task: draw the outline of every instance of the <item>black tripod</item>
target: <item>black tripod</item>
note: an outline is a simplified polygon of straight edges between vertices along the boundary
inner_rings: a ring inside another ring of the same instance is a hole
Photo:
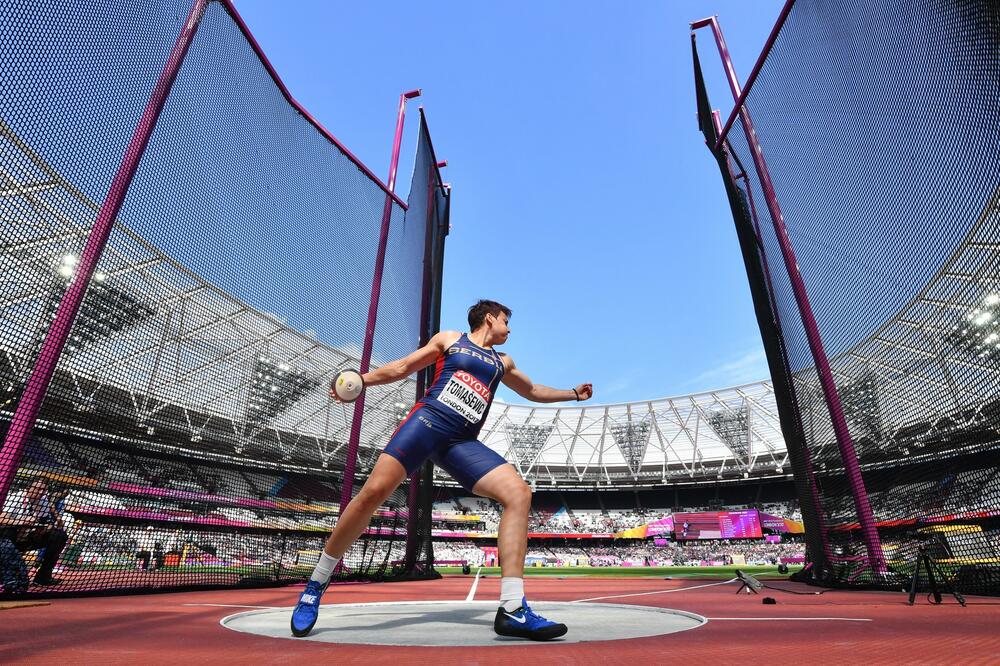
[[[961,606],[965,607],[966,603],[964,598],[951,584],[938,563],[927,553],[925,544],[920,544],[913,564],[914,568],[909,593],[909,605],[913,605],[915,600],[920,572],[922,565],[926,569],[929,585],[934,598],[934,604],[942,604],[942,595],[937,582],[936,573],[946,591],[952,595]]]
[[[758,594],[760,590],[764,587],[762,583],[754,577],[738,569],[735,572],[736,577],[742,583],[736,593],[738,594],[745,590],[747,594],[753,593]]]

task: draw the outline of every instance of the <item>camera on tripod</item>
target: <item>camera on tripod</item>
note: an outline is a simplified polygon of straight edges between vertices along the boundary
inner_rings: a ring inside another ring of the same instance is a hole
[[[910,539],[926,543],[929,542],[941,542],[941,535],[936,532],[931,532],[919,530],[910,530],[905,533],[905,536]]]
[[[907,537],[917,542],[917,551],[913,563],[913,572],[909,592],[909,604],[913,605],[916,597],[920,574],[922,567],[926,572],[929,588],[935,604],[942,604],[942,594],[938,584],[939,579],[944,589],[953,596],[963,608],[966,604],[964,597],[952,584],[936,558],[950,558],[951,554],[947,543],[939,532],[926,529],[910,531],[906,533]]]

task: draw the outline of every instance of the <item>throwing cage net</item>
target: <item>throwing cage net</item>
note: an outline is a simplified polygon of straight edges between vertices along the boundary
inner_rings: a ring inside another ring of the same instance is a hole
[[[383,263],[374,336],[369,342],[373,368],[408,352],[436,330],[449,194],[440,179],[423,115],[409,204],[405,204],[292,100],[229,1],[171,0],[155,3],[44,0],[4,3],[0,11],[0,273],[0,597],[274,584],[306,579],[341,508],[360,484],[343,471],[354,455],[362,478],[420,389],[414,379],[368,389],[358,437],[350,441],[355,409],[329,400],[328,385],[339,369],[360,366],[378,264]],[[416,477],[391,497],[339,568],[337,578],[366,580],[435,575],[430,567],[430,480]],[[383,259],[379,256],[380,232],[389,230]]]
[[[991,1],[789,2],[731,129],[719,145],[720,124],[714,122],[695,47],[695,67],[700,126],[720,165],[737,228],[778,399],[807,532],[810,566],[803,577],[823,584],[896,588],[910,579],[920,549],[935,559],[948,581],[967,593],[1000,594],[1000,211],[1000,7]]]

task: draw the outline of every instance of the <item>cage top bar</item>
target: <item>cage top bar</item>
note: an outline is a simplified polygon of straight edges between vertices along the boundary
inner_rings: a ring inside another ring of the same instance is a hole
[[[232,0],[219,0],[226,8],[243,33],[263,65],[288,102],[325,137],[349,158],[360,169],[404,210],[409,206],[398,196],[380,179],[355,155],[300,104],[294,99],[281,79],[244,21],[236,9]]]
[[[782,27],[794,4],[795,0],[786,1],[742,90],[739,89],[738,79],[733,71],[729,77],[734,95],[737,99],[733,109],[717,140],[715,149],[719,150],[722,146],[744,103],[773,46]],[[708,26],[712,28],[721,50],[728,52],[716,15],[690,23],[692,31]],[[732,63],[725,65],[731,69]],[[729,62],[727,58],[723,58],[724,62]]]

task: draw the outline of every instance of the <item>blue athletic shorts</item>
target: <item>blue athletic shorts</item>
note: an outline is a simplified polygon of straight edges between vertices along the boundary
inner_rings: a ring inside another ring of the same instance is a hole
[[[456,433],[454,427],[446,424],[422,404],[418,404],[396,430],[383,451],[400,461],[409,476],[429,458],[470,492],[475,484],[490,471],[507,462],[503,457],[466,433]]]

